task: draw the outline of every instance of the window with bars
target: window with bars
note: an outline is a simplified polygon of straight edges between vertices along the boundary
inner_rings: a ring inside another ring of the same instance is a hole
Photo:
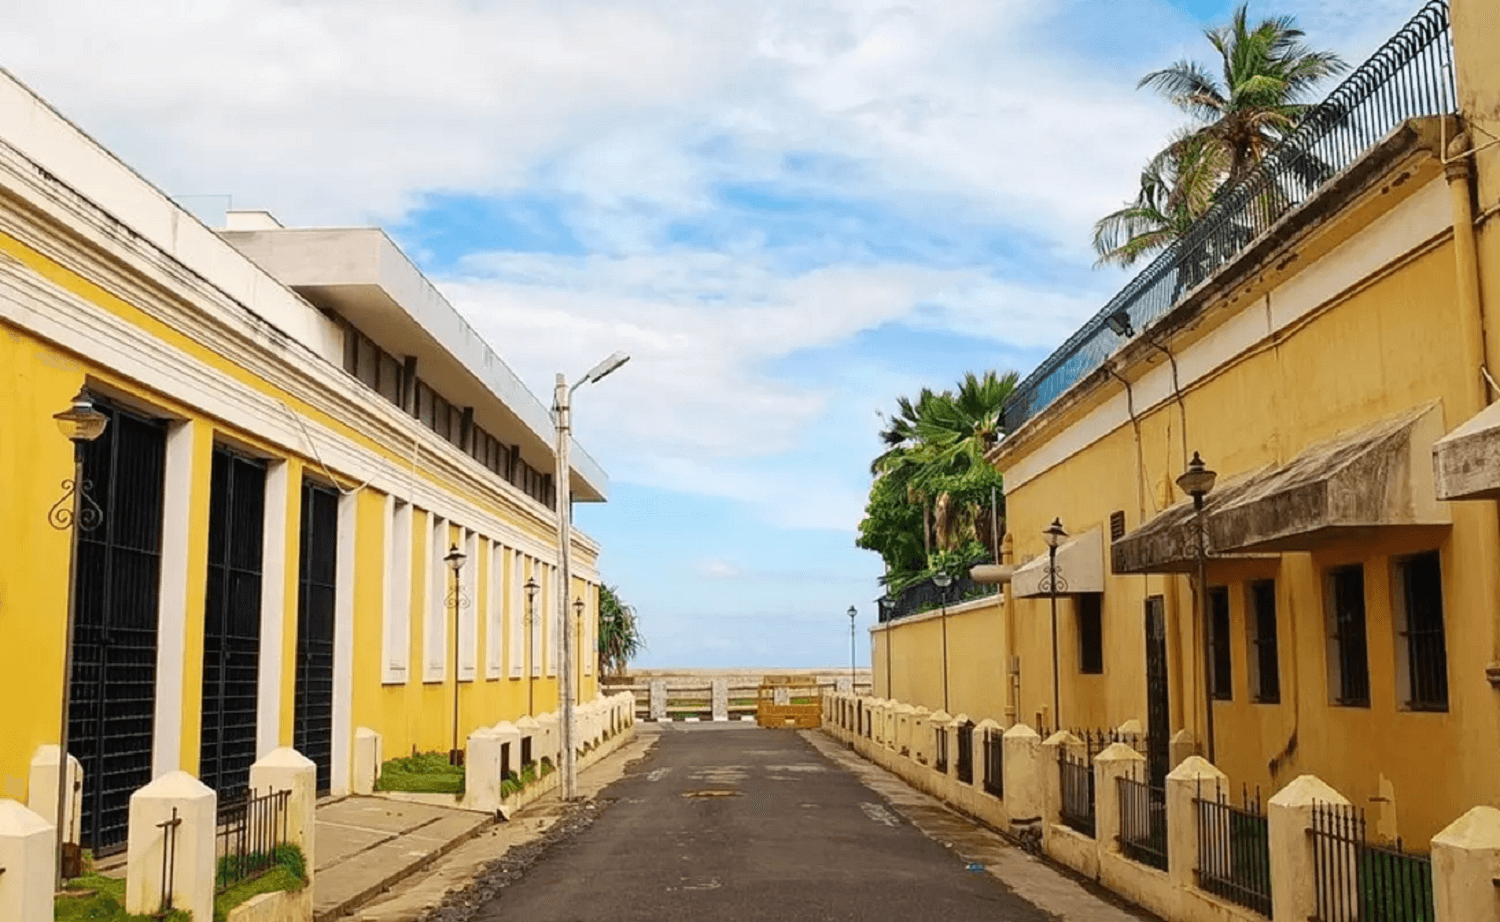
[[[1278,703],[1280,699],[1275,586],[1275,580],[1256,580],[1249,584],[1247,593],[1248,609],[1246,621],[1248,629],[1250,685],[1252,700],[1259,703]]]
[[[1211,657],[1210,681],[1213,697],[1218,700],[1232,700],[1232,662],[1230,638],[1230,600],[1228,587],[1219,586],[1208,589],[1209,638]]]
[[[1084,674],[1100,674],[1104,673],[1102,613],[1102,593],[1082,593],[1076,596],[1075,608],[1077,619],[1079,654],[1079,671]]]
[[[1436,550],[1396,560],[1394,571],[1397,589],[1394,594],[1395,624],[1397,632],[1398,680],[1406,707],[1412,710],[1443,711],[1448,710],[1448,693],[1445,632],[1441,581],[1441,559]]]
[[[1331,569],[1327,575],[1326,608],[1329,638],[1328,649],[1330,692],[1334,704],[1341,706],[1369,707],[1369,680],[1364,589],[1364,568],[1360,563]]]

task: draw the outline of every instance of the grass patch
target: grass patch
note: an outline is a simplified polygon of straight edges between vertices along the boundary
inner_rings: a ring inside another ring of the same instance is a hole
[[[382,766],[379,778],[375,785],[375,790],[420,793],[445,793],[463,795],[465,788],[465,775],[463,767],[450,765],[447,754],[431,752],[386,761]]]
[[[126,880],[91,873],[71,881],[71,888],[94,890],[95,894],[89,897],[58,897],[55,901],[55,922],[191,922],[190,912],[179,908],[166,916],[127,914],[124,909]],[[230,911],[257,895],[279,891],[298,892],[307,884],[305,855],[296,846],[282,846],[277,849],[275,868],[256,879],[240,883],[217,895],[214,900],[213,922],[225,922]]]
[[[502,781],[501,787],[502,797],[510,796],[519,792],[549,774],[554,770],[549,760],[544,758],[541,763],[532,762],[525,765],[519,774],[515,772],[509,772]]]

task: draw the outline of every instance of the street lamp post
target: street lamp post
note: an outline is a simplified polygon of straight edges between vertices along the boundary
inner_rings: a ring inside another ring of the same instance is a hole
[[[581,645],[582,641],[581,624],[585,603],[581,597],[575,597],[573,604],[575,615],[575,636],[579,637]],[[583,650],[580,645],[578,675],[576,681],[576,698],[582,698],[582,676],[583,672],[582,663],[585,656],[589,655],[589,651]]]
[[[948,655],[947,648],[946,613],[946,602],[947,590],[952,582],[952,577],[945,571],[934,576],[933,581],[939,591],[941,611],[942,657],[943,701],[943,708],[945,712],[949,712]]]
[[[1067,537],[1059,518],[1055,518],[1053,522],[1043,533],[1048,548],[1049,566],[1046,580],[1050,600],[1051,618],[1054,699],[1053,718],[1054,729],[1061,729],[1060,710],[1060,680],[1057,611],[1057,593],[1067,585],[1062,581],[1057,569],[1056,556],[1058,548]]]
[[[1215,744],[1213,702],[1213,693],[1209,680],[1211,665],[1212,647],[1208,629],[1206,571],[1206,555],[1204,509],[1204,497],[1212,490],[1216,480],[1216,472],[1208,469],[1196,450],[1187,470],[1177,478],[1178,487],[1193,498],[1195,512],[1197,573],[1196,603],[1203,658],[1202,680],[1205,706],[1205,725],[1208,759],[1211,763],[1215,761]]]
[[[460,654],[459,615],[461,603],[461,571],[467,556],[455,545],[450,545],[450,552],[443,558],[452,573],[449,600],[452,613],[453,634],[454,638],[453,645],[452,673],[453,679],[453,709],[452,746],[450,750],[450,765],[459,766],[463,764],[463,750],[459,748],[459,664]]]
[[[540,587],[533,577],[529,577],[524,586],[526,594],[526,608],[525,617],[527,629],[526,664],[526,672],[528,695],[528,715],[534,717],[534,689],[532,655],[534,645],[535,599]]]
[[[852,605],[847,609],[847,614],[850,620],[851,653],[851,687],[850,691],[851,695],[857,694],[856,683],[856,641],[855,620],[857,616],[857,609]]]
[[[558,569],[557,612],[563,628],[561,733],[562,765],[562,799],[566,802],[577,798],[576,764],[573,743],[574,704],[572,682],[574,640],[571,621],[566,613],[571,592],[571,509],[569,448],[570,444],[570,401],[573,390],[584,384],[597,382],[627,362],[630,356],[622,352],[615,352],[585,373],[579,381],[570,387],[562,373],[557,373],[554,400],[555,419],[556,497],[556,512],[560,565]]]
[[[96,409],[86,389],[80,389],[68,409],[53,415],[61,432],[73,445],[73,478],[63,483],[64,494],[49,511],[48,521],[56,529],[70,531],[70,545],[65,624],[57,786],[56,839],[57,860],[55,881],[56,889],[62,889],[68,824],[66,813],[68,788],[67,781],[70,700],[72,675],[78,552],[80,531],[93,531],[103,520],[102,511],[87,493],[92,484],[83,480],[83,457],[84,445],[97,439],[107,427],[108,418]]]

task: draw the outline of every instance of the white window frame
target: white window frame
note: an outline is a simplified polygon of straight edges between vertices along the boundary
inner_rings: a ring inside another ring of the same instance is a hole
[[[504,546],[497,541],[491,541],[488,546],[488,583],[486,587],[487,607],[485,647],[485,680],[496,680],[505,675],[505,609],[508,596],[508,571]]]
[[[446,681],[447,620],[445,616],[446,584],[446,566],[442,561],[447,552],[447,541],[449,534],[449,522],[434,513],[429,513],[429,530],[425,568],[425,586],[423,672],[423,682],[438,683]]]
[[[508,598],[509,635],[512,641],[507,645],[507,674],[514,679],[524,678],[526,645],[524,606],[524,556],[516,549],[507,550],[510,579]]]
[[[405,684],[409,677],[410,655],[410,637],[413,506],[392,496],[387,496],[385,514],[384,562],[385,586],[382,649],[382,682],[386,684]]]
[[[478,591],[479,551],[479,536],[472,529],[464,529],[462,549],[466,556],[460,571],[461,596],[458,608],[458,636],[457,641],[458,681],[471,682],[477,678],[478,666],[478,626],[484,602]]]

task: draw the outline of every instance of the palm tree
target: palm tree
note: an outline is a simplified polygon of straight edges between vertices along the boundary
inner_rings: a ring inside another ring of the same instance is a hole
[[[619,597],[617,588],[600,585],[600,600],[598,643],[598,662],[601,675],[617,675],[623,672],[629,661],[645,647],[644,639],[641,633],[634,608],[626,603]]]
[[[1209,208],[1218,192],[1242,180],[1286,137],[1312,105],[1309,100],[1321,82],[1346,70],[1348,65],[1333,52],[1313,50],[1302,41],[1305,35],[1292,16],[1269,17],[1250,27],[1247,2],[1236,8],[1228,25],[1207,29],[1204,34],[1219,56],[1218,74],[1197,61],[1183,60],[1142,77],[1137,87],[1151,87],[1192,117],[1195,123],[1152,160],[1143,172],[1138,198],[1096,224],[1094,245],[1102,263],[1129,264],[1176,241]]]

